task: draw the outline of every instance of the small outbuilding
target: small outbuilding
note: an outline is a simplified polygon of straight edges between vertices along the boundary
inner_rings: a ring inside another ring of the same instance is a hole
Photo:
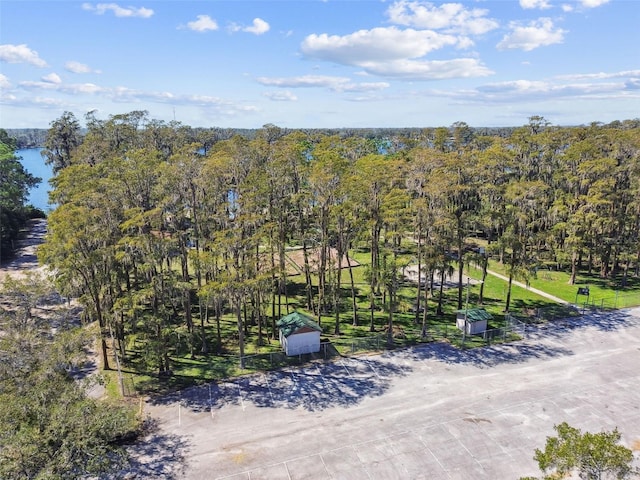
[[[320,351],[320,337],[322,329],[311,317],[299,312],[294,312],[283,317],[276,323],[279,329],[279,336],[280,342],[284,349],[286,354],[290,356],[311,353],[316,353]]]
[[[482,308],[476,308],[472,309],[463,309],[457,311],[456,320],[457,327],[468,335],[480,334],[487,330],[487,320],[493,319],[492,315]]]

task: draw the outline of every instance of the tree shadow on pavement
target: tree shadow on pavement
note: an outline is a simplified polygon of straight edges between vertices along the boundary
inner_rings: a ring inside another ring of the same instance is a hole
[[[146,436],[141,438],[126,448],[129,458],[129,464],[123,469],[99,478],[103,480],[130,479],[151,479],[176,480],[183,477],[186,465],[185,454],[189,447],[189,442],[182,436],[162,433],[153,421],[149,425],[149,430]]]
[[[607,310],[587,310],[580,317],[569,319],[565,322],[565,328],[574,328],[586,326],[593,327],[603,331],[613,331],[631,325],[638,325],[640,319],[632,314],[627,310],[605,311]]]
[[[331,362],[315,362],[298,369],[290,368],[272,372],[249,375],[221,382],[215,382],[190,388],[151,400],[155,404],[169,404],[178,402],[184,407],[197,412],[202,412],[220,408],[227,405],[251,404],[258,407],[295,409],[302,408],[308,411],[319,411],[336,406],[349,407],[357,404],[368,397],[380,396],[388,389],[394,377],[405,375],[409,368],[370,358],[365,359],[349,358]]]
[[[402,352],[388,354],[387,357],[399,356],[407,360],[419,361],[424,360],[437,360],[447,364],[470,365],[479,368],[488,368],[507,363],[522,363],[534,358],[549,358],[572,355],[572,351],[566,348],[539,344],[517,343],[503,344],[463,350],[442,341],[418,347]]]

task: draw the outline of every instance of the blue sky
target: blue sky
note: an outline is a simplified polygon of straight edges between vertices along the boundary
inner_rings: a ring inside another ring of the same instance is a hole
[[[151,118],[194,126],[257,128],[269,123],[288,128],[389,127],[438,127],[461,121],[473,126],[523,126],[531,115],[541,115],[555,125],[572,125],[638,118],[640,114],[640,0],[537,0],[467,1],[455,3],[416,1],[321,0],[199,1],[135,1],[99,2],[4,0],[0,1],[0,128],[45,128],[65,111],[72,111],[83,124],[85,113],[95,110],[98,119],[135,110],[147,110]]]

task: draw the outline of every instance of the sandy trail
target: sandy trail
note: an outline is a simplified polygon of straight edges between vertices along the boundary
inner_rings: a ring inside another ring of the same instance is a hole
[[[35,219],[29,221],[28,228],[28,232],[23,238],[18,241],[18,250],[15,256],[5,261],[0,264],[0,283],[8,276],[16,279],[23,278],[28,272],[44,272],[46,268],[38,264],[37,253],[37,247],[44,242],[44,238],[47,230],[47,223],[46,219]]]

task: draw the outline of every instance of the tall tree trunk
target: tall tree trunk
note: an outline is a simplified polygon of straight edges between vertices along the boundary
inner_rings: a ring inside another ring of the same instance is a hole
[[[488,263],[488,258],[486,254],[482,256],[482,280],[480,285],[479,298],[479,305],[483,305],[483,299],[485,282],[487,277]]]
[[[200,313],[200,319],[201,341],[201,354],[209,354],[209,346],[206,340],[205,321],[208,323],[209,309],[209,305],[208,299],[205,305],[204,312],[203,314],[202,301],[199,297],[198,305]]]
[[[443,304],[443,292],[444,284],[445,280],[446,268],[447,267],[443,266],[442,267],[440,278],[441,278],[439,289],[439,296],[437,310],[437,315],[441,317],[444,313],[442,306]]]
[[[334,330],[334,334],[339,335],[340,333],[340,304],[341,286],[342,264],[342,259],[344,247],[343,246],[342,237],[338,234],[337,255],[337,264],[336,281],[334,299],[335,325]]]
[[[392,269],[390,282],[389,287],[389,300],[388,323],[388,334],[387,341],[389,346],[392,346],[394,341],[393,330],[393,323],[395,302],[396,288],[396,260],[397,254],[395,248],[393,254],[394,258],[393,263],[391,269]]]
[[[425,275],[424,298],[424,307],[422,319],[422,327],[421,334],[422,338],[426,338],[428,333],[428,292],[426,281],[426,273]]]
[[[574,248],[572,252],[571,265],[571,272],[570,277],[568,283],[570,285],[574,285],[576,281],[577,276],[578,256],[577,249]]]
[[[108,349],[106,339],[106,324],[102,310],[99,293],[90,288],[90,291],[92,295],[96,310],[96,314],[101,334],[101,352],[103,368],[105,370],[111,370],[109,362]]]
[[[416,326],[419,322],[420,310],[421,301],[420,303],[421,283],[422,259],[422,233],[420,228],[418,234],[417,259],[417,275],[418,279],[417,284],[417,290],[415,306],[415,320]],[[426,276],[424,288],[426,289]]]
[[[357,301],[355,285],[353,271],[349,255],[348,248],[345,251],[347,263],[349,271],[350,279],[351,296],[352,302],[352,316],[353,314],[352,325],[357,327],[358,323],[357,306]]]
[[[221,326],[222,306],[219,297],[217,300],[216,298],[215,309],[216,330],[217,350],[220,353],[222,349]]]
[[[463,295],[463,279],[464,257],[463,255],[464,239],[462,231],[462,222],[461,217],[458,217],[457,222],[458,236],[457,234],[458,259],[457,257],[458,263],[458,309],[462,309],[463,301],[462,299]]]
[[[277,338],[276,329],[276,299],[277,281],[275,265],[275,249],[272,241],[270,242],[271,260],[271,271],[272,285],[271,306],[271,310],[272,338],[275,339]]]
[[[609,274],[610,268],[610,264],[609,264],[611,256],[611,245],[606,245],[602,254],[601,259],[600,278],[606,278]]]
[[[309,261],[309,255],[307,243],[306,238],[303,241],[303,250],[304,268],[303,266],[304,271],[306,286],[306,295],[307,309],[314,313],[315,309],[313,302],[313,289],[311,271]]]
[[[326,293],[326,275],[327,267],[328,245],[328,215],[326,206],[323,206],[321,212],[321,231],[320,254],[320,259],[318,273],[318,291],[319,295],[318,304],[318,324],[320,324],[321,315],[326,311],[325,305]]]
[[[238,336],[239,348],[240,363],[239,365],[241,369],[245,369],[244,348],[244,332],[242,314],[241,298],[236,293],[235,304]]]
[[[511,255],[511,259],[509,271],[508,287],[506,300],[505,305],[505,312],[508,313],[510,308],[511,295],[512,291],[512,286],[515,268],[516,254],[514,250]]]

